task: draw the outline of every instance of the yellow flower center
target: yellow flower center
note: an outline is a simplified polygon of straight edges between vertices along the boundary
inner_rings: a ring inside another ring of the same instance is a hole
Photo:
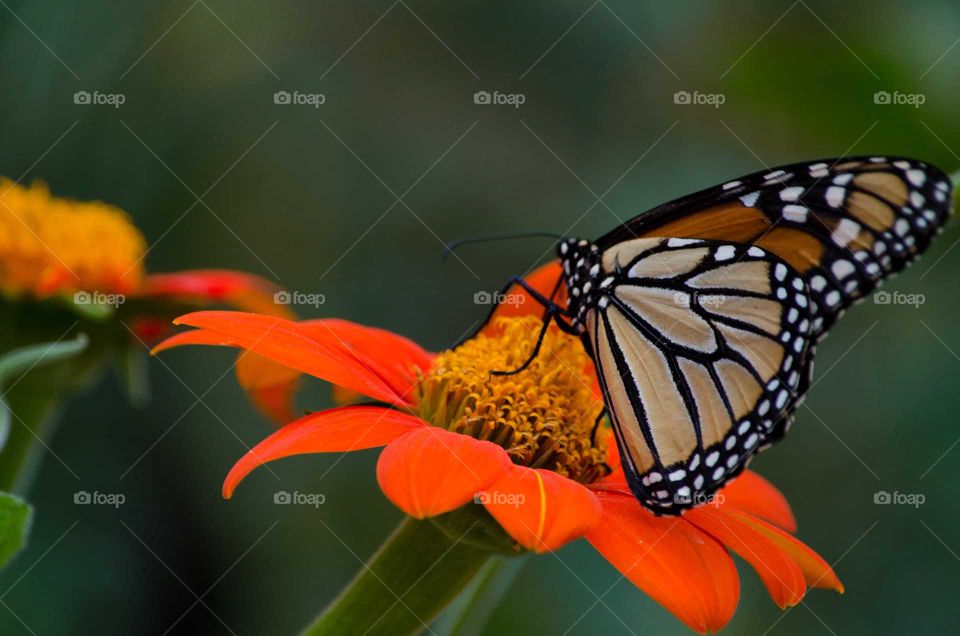
[[[28,295],[40,298],[59,293],[71,293],[79,290],[118,293],[130,291],[139,286],[144,274],[142,260],[146,247],[145,239],[121,209],[101,202],[79,202],[52,196],[44,183],[35,183],[27,188],[0,177],[0,292],[13,296]]]
[[[494,324],[500,333],[495,336],[479,335],[455,349],[441,353],[418,384],[418,415],[437,426],[498,444],[506,450],[516,464],[549,469],[583,483],[589,483],[608,473],[605,446],[591,443],[591,433],[602,406],[593,392],[587,370],[591,362],[578,339],[552,328],[546,335],[539,354],[526,370],[513,375],[491,375],[490,371],[511,371],[522,365],[533,351],[541,324],[540,318],[501,318]]]

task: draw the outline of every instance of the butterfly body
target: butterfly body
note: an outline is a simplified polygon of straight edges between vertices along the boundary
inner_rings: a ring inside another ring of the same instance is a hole
[[[951,213],[952,185],[943,171],[917,160],[882,157],[856,157],[794,164],[749,175],[671,202],[638,216],[596,240],[566,239],[558,243],[557,253],[563,272],[552,297],[539,299],[548,308],[543,329],[554,319],[563,330],[579,335],[593,361],[630,489],[642,504],[657,514],[676,514],[701,503],[743,470],[752,457],[784,436],[805,393],[811,386],[814,348],[848,307],[864,298],[885,278],[903,269],[927,247]]]

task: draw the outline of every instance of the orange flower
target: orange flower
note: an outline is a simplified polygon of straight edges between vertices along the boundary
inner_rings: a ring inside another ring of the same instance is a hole
[[[489,371],[515,368],[528,356],[538,331],[539,320],[513,307],[486,331],[457,348],[434,356],[402,336],[340,320],[300,321],[237,312],[204,311],[185,315],[176,322],[197,328],[166,340],[155,351],[188,344],[235,346],[255,354],[263,383],[288,400],[295,377],[304,372],[386,405],[344,406],[307,415],[280,428],[240,459],[226,477],[222,492],[227,499],[251,471],[266,462],[298,454],[351,451],[384,446],[377,467],[378,482],[386,496],[409,516],[424,520],[477,502],[497,521],[519,548],[546,553],[582,536],[628,579],[697,632],[720,630],[731,619],[739,598],[739,579],[729,552],[737,553],[754,568],[781,609],[799,603],[809,586],[844,590],[828,563],[792,535],[797,525],[784,495],[757,474],[747,471],[711,500],[679,517],[657,517],[641,506],[628,489],[611,432],[606,428],[594,445],[590,434],[601,407],[589,361],[578,340],[551,329],[539,356],[527,370],[512,376],[490,375]],[[537,287],[549,287],[551,268],[535,275]],[[290,410],[274,400],[275,410]],[[531,302],[526,313],[537,311]]]

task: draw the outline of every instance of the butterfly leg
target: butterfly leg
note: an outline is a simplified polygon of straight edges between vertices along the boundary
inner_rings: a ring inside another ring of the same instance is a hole
[[[544,319],[535,345],[530,355],[522,365],[515,369],[508,371],[499,371],[495,370],[490,372],[491,375],[496,375],[500,376],[513,375],[521,372],[529,367],[539,354],[541,347],[550,324],[556,316],[555,312],[552,308],[548,308]]]
[[[596,435],[600,425],[603,419],[607,414],[607,410],[605,405],[601,410],[596,419],[590,435],[591,443],[594,447],[596,444]]]
[[[456,348],[480,333],[493,318],[501,302],[506,298],[509,291],[516,285],[525,290],[534,300],[545,308],[544,321],[548,320],[548,314],[552,311],[557,315],[565,315],[565,310],[533,289],[522,277],[512,277],[497,293],[493,299],[492,305],[487,315],[477,328],[468,332],[465,336],[458,340],[452,348]],[[562,325],[558,319],[558,325],[563,329],[569,325]]]

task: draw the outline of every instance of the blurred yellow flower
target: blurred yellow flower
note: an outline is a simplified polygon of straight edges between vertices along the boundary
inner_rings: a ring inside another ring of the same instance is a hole
[[[122,209],[99,201],[83,202],[53,196],[42,182],[22,186],[5,178],[0,178],[0,291],[9,296],[27,296],[42,298],[57,294],[69,294],[79,290],[119,293],[129,292],[139,287],[144,277],[143,259],[147,242]]]

